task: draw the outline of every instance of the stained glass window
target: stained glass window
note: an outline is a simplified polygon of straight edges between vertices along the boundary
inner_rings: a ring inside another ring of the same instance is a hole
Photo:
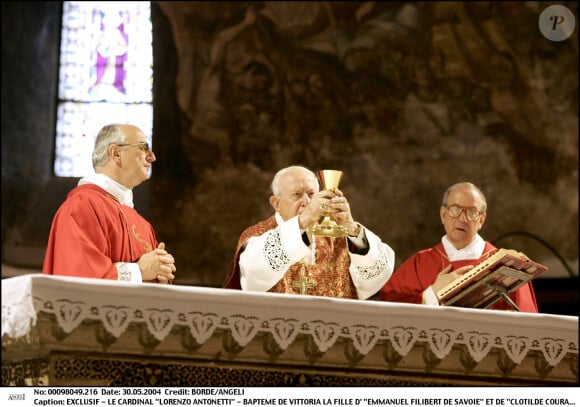
[[[139,1],[131,2],[101,1],[64,1],[63,6],[56,135],[54,170],[55,176],[70,177],[82,177],[93,173],[91,156],[96,134],[106,123],[130,123],[139,126],[145,133],[151,146],[151,135],[153,118],[152,95],[153,74],[152,33],[150,2]]]

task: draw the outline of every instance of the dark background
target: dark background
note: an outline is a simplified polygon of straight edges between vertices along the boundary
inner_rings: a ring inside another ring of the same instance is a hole
[[[446,186],[465,179],[480,185],[488,199],[488,218],[480,234],[498,246],[518,249],[550,269],[534,282],[541,312],[578,315],[578,29],[568,40],[556,43],[543,38],[538,29],[538,15],[550,2],[324,2],[152,2],[154,65],[154,145],[157,158],[151,179],[135,189],[136,206],[151,222],[178,262],[177,284],[220,286],[229,266],[239,234],[247,226],[272,214],[268,201],[270,180],[277,169],[297,162],[313,169],[334,168],[345,171],[340,187],[348,196],[355,218],[373,230],[395,249],[397,265],[417,250],[437,244],[443,232],[439,217],[439,203]],[[61,17],[61,2],[2,2],[2,249],[3,277],[23,272],[40,272],[52,215],[78,180],[52,176]],[[577,15],[577,2],[562,2],[573,11]]]

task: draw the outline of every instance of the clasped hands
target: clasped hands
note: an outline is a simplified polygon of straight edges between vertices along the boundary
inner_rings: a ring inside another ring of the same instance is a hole
[[[357,226],[353,219],[348,201],[342,192],[338,188],[334,191],[324,190],[317,193],[312,196],[308,204],[299,216],[299,220],[300,228],[304,230],[309,228],[319,221],[323,216],[329,216],[339,224],[345,227],[350,235],[356,234]]]
[[[162,241],[157,248],[141,256],[138,262],[142,275],[143,282],[144,281],[163,284],[171,284],[175,278],[173,273],[176,272],[175,261],[172,255],[165,250],[165,245]]]

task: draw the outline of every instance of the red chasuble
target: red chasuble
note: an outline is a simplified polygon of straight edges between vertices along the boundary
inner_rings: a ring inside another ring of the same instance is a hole
[[[450,264],[453,264],[453,270],[468,265],[476,265],[495,253],[498,249],[490,243],[486,242],[483,254],[478,260],[464,260],[450,262],[441,242],[434,247],[420,251],[405,261],[394,273],[380,291],[380,300],[421,304],[423,291],[433,284],[439,272]],[[530,281],[508,295],[523,312],[537,313],[538,309],[534,291]],[[499,300],[489,309],[504,310],[514,310],[505,300]]]
[[[279,282],[271,288],[269,292],[301,294],[301,290],[306,290],[305,294],[341,298],[358,298],[357,293],[351,278],[349,270],[350,260],[346,238],[316,238],[316,258],[314,266],[303,261],[293,264]],[[232,264],[223,285],[225,288],[240,289],[240,275],[239,260],[242,248],[250,237],[258,236],[278,226],[276,220],[273,216],[245,230],[240,237]]]
[[[121,204],[110,194],[98,186],[91,184],[86,184],[77,187],[70,191],[65,201],[58,210],[53,220],[43,267],[43,274],[86,277],[118,280],[118,274],[114,262],[137,262],[141,255],[154,249],[158,246],[152,225],[134,209]]]

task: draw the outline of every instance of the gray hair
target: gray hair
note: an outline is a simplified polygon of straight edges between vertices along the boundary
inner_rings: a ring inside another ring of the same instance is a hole
[[[480,197],[482,201],[482,208],[480,208],[481,212],[486,212],[487,208],[487,204],[485,196],[479,187],[474,184],[470,182],[460,182],[454,184],[447,188],[447,189],[443,195],[442,200],[442,206],[446,206],[448,198],[451,192],[455,189],[460,187],[464,187],[469,188],[477,192]]]
[[[297,169],[301,169],[311,173],[318,183],[318,179],[315,173],[309,169],[303,166],[299,165],[293,165],[288,167],[287,167],[280,170],[276,173],[271,183],[271,189],[274,196],[278,196],[280,192],[280,179],[289,172]]]
[[[125,142],[125,135],[120,124],[110,124],[104,126],[97,135],[94,148],[92,155],[92,163],[95,170],[99,167],[103,166],[109,159],[108,152],[108,147],[112,144],[121,144]]]

